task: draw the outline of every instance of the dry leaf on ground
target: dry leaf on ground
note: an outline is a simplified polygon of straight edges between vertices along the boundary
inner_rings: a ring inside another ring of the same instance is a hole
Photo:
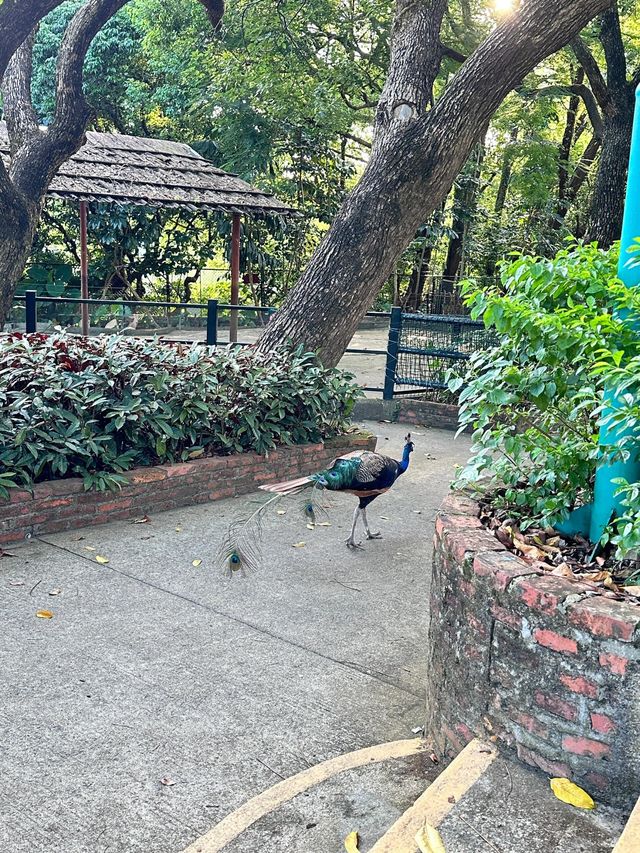
[[[137,519],[135,519],[130,523],[135,524],[140,524],[149,523],[151,520],[148,515],[145,515]]]
[[[17,556],[13,553],[9,551],[3,550],[5,549],[0,548],[0,558],[7,557],[14,557]]]
[[[164,776],[166,777],[163,777],[159,780],[161,785],[168,786],[172,786],[176,784],[174,780],[173,781],[170,777]]]
[[[62,589],[60,588],[54,588],[48,592],[48,595],[52,596],[56,596],[62,593]]]
[[[277,512],[277,515],[282,515],[286,514],[286,510],[282,509],[279,509],[275,512]]]
[[[292,547],[297,548],[299,548],[304,547],[306,543],[303,541],[299,542],[292,545]]]
[[[317,521],[316,526],[326,527],[331,526],[331,523],[329,522],[324,521],[322,522],[318,522]]]
[[[309,523],[305,526],[307,526],[307,529],[311,530],[315,530],[315,524],[311,523]]]
[[[359,840],[357,831],[352,831],[347,836],[344,841],[344,846],[347,853],[358,853],[359,849],[358,844],[359,844]]]
[[[24,586],[25,582],[22,580],[9,580],[9,585],[13,587]]]
[[[194,559],[192,562],[192,566],[197,567],[198,567],[202,564],[202,560],[200,559]]]
[[[38,610],[36,613],[36,617],[44,619],[49,619],[53,618],[54,615],[52,611],[46,610],[42,609],[44,610]]]
[[[427,824],[416,834],[415,839],[421,853],[446,853],[442,838],[438,830],[430,824]]]
[[[595,803],[589,794],[570,780],[565,778],[552,778],[550,781],[551,788],[555,796],[562,801],[571,805],[577,808],[590,810],[595,808]]]
[[[108,564],[109,562],[109,558],[100,555],[96,555],[95,560],[100,564]]]
[[[622,588],[626,593],[635,597],[640,597],[640,586],[623,586]]]

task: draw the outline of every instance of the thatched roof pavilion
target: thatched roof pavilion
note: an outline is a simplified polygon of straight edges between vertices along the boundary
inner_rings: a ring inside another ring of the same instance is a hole
[[[275,197],[255,188],[238,177],[220,170],[185,143],[117,134],[88,131],[86,143],[60,168],[49,189],[48,196],[61,199],[153,206],[225,211],[233,213],[295,215],[296,211]],[[5,123],[0,121],[0,154],[7,165],[9,158],[9,142]]]
[[[59,170],[49,188],[48,197],[80,202],[81,241],[81,291],[83,298],[88,297],[88,259],[86,245],[87,203],[91,201],[127,205],[155,206],[228,212],[232,214],[231,274],[231,304],[238,304],[239,274],[240,216],[272,215],[285,217],[298,216],[296,211],[275,197],[216,167],[187,144],[166,140],[88,131],[85,143]],[[0,157],[9,165],[10,149],[6,124],[0,120]],[[237,311],[231,313],[230,341],[237,339]],[[83,306],[83,332],[88,333],[88,308]]]

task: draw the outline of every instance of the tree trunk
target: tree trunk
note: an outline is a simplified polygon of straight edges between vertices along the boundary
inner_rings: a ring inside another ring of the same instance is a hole
[[[442,289],[446,292],[453,292],[453,286],[459,274],[465,251],[465,247],[470,225],[475,217],[477,208],[481,170],[484,154],[484,146],[480,144],[457,181],[454,189],[452,230],[454,234],[450,237],[442,279]]]
[[[460,68],[431,112],[403,117],[397,115],[392,128],[385,127],[383,142],[373,146],[372,156],[358,185],[346,199],[334,222],[295,287],[258,342],[257,351],[265,353],[288,341],[315,351],[326,366],[337,364],[362,318],[418,228],[445,198],[454,180],[502,100],[543,59],[567,43],[596,15],[608,6],[611,0],[530,0],[492,31],[485,41]],[[400,89],[403,81],[400,71],[403,67],[410,88],[420,72],[404,59],[402,65],[391,69]],[[402,3],[406,15],[410,14],[411,4]],[[429,4],[413,2],[413,8]]]
[[[18,282],[25,268],[31,249],[39,216],[39,208],[28,205],[14,193],[13,200],[7,199],[0,206],[0,245],[3,249],[0,253],[0,282]],[[14,289],[0,287],[0,333],[8,317],[11,306]]]

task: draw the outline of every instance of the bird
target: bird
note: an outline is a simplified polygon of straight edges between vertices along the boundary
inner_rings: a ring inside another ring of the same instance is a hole
[[[326,515],[322,500],[325,490],[332,492],[344,492],[355,495],[359,500],[354,512],[352,530],[345,544],[351,549],[362,548],[361,543],[356,543],[355,538],[358,519],[361,515],[367,540],[382,539],[381,532],[372,533],[369,526],[366,511],[370,503],[380,495],[388,491],[409,466],[410,456],[415,447],[409,432],[406,436],[401,461],[379,453],[368,451],[356,451],[334,459],[328,468],[301,478],[274,484],[261,485],[260,489],[271,493],[272,497],[260,505],[247,519],[238,519],[231,524],[219,550],[218,557],[229,577],[238,573],[243,575],[256,569],[260,561],[260,542],[262,531],[262,522],[268,508],[285,497],[303,493],[302,511],[308,522],[315,525],[318,515]]]
[[[281,496],[298,493],[313,486],[312,500],[306,502],[304,509],[306,514],[312,521],[317,510],[318,502],[314,494],[317,488],[349,493],[359,498],[358,504],[355,508],[351,532],[346,542],[347,547],[352,548],[362,547],[360,543],[356,543],[355,536],[358,520],[361,515],[367,540],[383,538],[380,532],[372,533],[369,526],[366,511],[372,501],[389,490],[409,466],[410,456],[415,447],[409,432],[405,438],[402,459],[398,461],[388,456],[371,451],[357,452],[335,459],[327,469],[296,480],[270,485],[262,485],[261,489]]]

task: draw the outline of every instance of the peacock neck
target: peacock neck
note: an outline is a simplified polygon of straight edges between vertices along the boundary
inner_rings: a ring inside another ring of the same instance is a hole
[[[409,465],[410,457],[410,450],[408,445],[405,445],[403,453],[402,459],[399,464],[400,473],[406,471]]]

